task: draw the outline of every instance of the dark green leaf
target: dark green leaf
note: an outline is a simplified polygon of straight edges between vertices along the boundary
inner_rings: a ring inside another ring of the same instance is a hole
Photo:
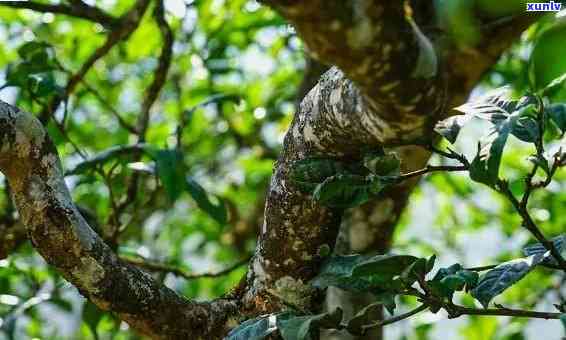
[[[359,312],[351,319],[348,321],[347,328],[348,332],[354,335],[363,335],[363,326],[376,322],[382,316],[381,313],[383,306],[381,301],[379,302],[373,303],[367,306]]]
[[[369,153],[364,155],[364,159],[363,162],[364,166],[374,174],[380,176],[394,176],[399,175],[401,162],[398,156],[394,153],[385,154],[377,153]]]
[[[472,296],[478,300],[486,309],[492,299],[519,281],[529,273],[533,268],[544,260],[545,255],[537,254],[526,258],[518,259],[506,262],[499,265],[482,276],[479,281],[477,286],[471,292]]]
[[[512,129],[511,134],[520,140],[524,142],[531,143],[535,143],[538,139],[540,135],[540,131],[538,123],[536,119],[530,116],[522,116],[512,125]]]
[[[435,295],[442,297],[447,298],[451,301],[454,291],[461,289],[465,286],[457,287],[462,281],[465,285],[465,279],[456,274],[462,270],[462,266],[459,264],[455,264],[448,267],[439,269],[431,281],[426,282]],[[434,307],[432,311],[436,310]]]
[[[378,255],[356,264],[352,273],[353,276],[379,276],[388,279],[400,275],[419,258],[408,255],[397,255],[389,254],[387,255]]]
[[[295,162],[292,168],[290,177],[293,183],[300,189],[305,192],[312,193],[318,185],[322,183],[328,178],[346,171],[346,167],[344,163],[337,160],[325,158],[310,158]]]
[[[491,117],[493,125],[488,135],[481,139],[476,157],[474,158],[470,167],[470,177],[475,181],[492,186],[498,181],[499,170],[504,149],[509,136],[512,132],[520,117],[520,113],[516,112],[510,115],[499,115]]]
[[[37,73],[29,76],[29,82],[28,87],[31,92],[37,97],[46,97],[62,93],[63,89],[56,84],[55,79],[52,73]]]
[[[318,276],[312,281],[312,285],[319,288],[325,288],[329,286],[335,286],[349,291],[364,292],[372,291],[376,293],[381,293],[385,291],[396,291],[404,286],[398,277],[417,259],[416,257],[401,255],[381,255],[373,256],[352,255],[348,256],[334,256],[325,261]]]
[[[349,255],[345,256],[334,256],[329,258],[324,262],[318,275],[313,280],[311,284],[316,287],[321,288],[326,288],[330,286],[334,286],[348,290],[363,291],[367,290],[371,286],[367,281],[357,280],[352,278],[352,272],[355,266],[368,258],[367,256],[359,255]]]
[[[402,281],[403,281],[405,285],[410,286],[420,278],[424,278],[427,273],[428,267],[427,260],[423,258],[420,258],[414,262],[406,268],[403,272],[400,277]]]
[[[36,54],[47,54],[46,50],[52,47],[48,43],[44,42],[35,41],[31,41],[24,44],[18,48],[18,54],[22,59],[30,61]]]
[[[368,201],[370,196],[370,184],[365,177],[357,175],[340,174],[328,178],[322,183],[317,186],[313,194],[314,199],[318,201],[322,205],[335,208],[348,208],[357,206]]]
[[[92,333],[94,338],[96,339],[100,338],[98,337],[97,328],[104,315],[104,312],[98,309],[99,308],[89,301],[86,301],[83,307],[82,318],[83,322],[87,325],[89,329]]]
[[[327,328],[325,329],[338,328],[341,322],[343,314],[341,309],[337,308],[333,312],[314,315],[293,317],[282,319],[277,319],[277,326],[284,340],[311,340],[318,339],[319,337],[320,328]]]
[[[464,278],[461,277],[455,274],[450,274],[452,275],[448,275],[439,282],[449,290],[453,291],[457,291],[462,290],[465,286],[466,282],[465,282]]]
[[[184,186],[186,173],[186,169],[183,162],[183,156],[177,149],[159,149],[157,150],[148,150],[156,162],[158,175],[169,197],[172,202],[176,201],[184,190]]]
[[[217,203],[213,203],[205,189],[192,178],[187,178],[186,185],[186,189],[197,204],[199,208],[205,212],[220,224],[225,224],[227,220],[227,210],[224,201],[217,197]]]

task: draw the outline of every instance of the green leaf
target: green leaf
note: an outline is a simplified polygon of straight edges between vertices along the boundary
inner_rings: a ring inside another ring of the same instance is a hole
[[[83,307],[82,318],[83,321],[87,326],[95,339],[99,338],[97,330],[98,325],[104,316],[104,312],[98,309],[99,308],[90,301],[86,301]]]
[[[566,133],[566,104],[559,103],[561,104],[552,104],[547,106],[545,110],[547,115],[554,124],[560,129],[562,133]]]
[[[377,255],[370,258],[355,265],[351,275],[359,277],[362,276],[376,276],[388,280],[403,273],[406,269],[419,259],[416,257],[408,255],[400,255],[388,254],[386,255]]]
[[[538,121],[534,118],[530,116],[522,116],[518,118],[515,124],[512,125],[512,129],[511,134],[520,140],[524,142],[531,143],[535,143],[538,139],[540,135],[540,131]]]
[[[492,186],[497,182],[504,148],[510,134],[519,130],[518,123],[521,117],[519,110],[509,115],[503,114],[498,114],[491,117],[493,125],[488,135],[482,138],[478,146],[478,151],[470,166],[470,176],[472,180]],[[527,139],[526,135],[531,132],[526,133],[520,137]]]
[[[453,291],[457,291],[462,290],[465,286],[466,282],[465,282],[464,278],[454,274],[452,274],[443,278],[440,282],[441,284],[449,290]]]
[[[333,286],[348,290],[352,290],[360,292],[368,290],[371,286],[369,282],[362,279],[358,279],[352,278],[352,274],[353,270],[356,265],[364,261],[369,257],[361,255],[349,255],[345,256],[333,256],[324,261],[318,275],[310,283],[315,287],[323,289],[328,287]]]
[[[227,336],[225,340],[261,340],[265,338],[272,333],[277,330],[277,324],[278,318],[286,316],[279,314],[269,314],[271,315],[264,316],[257,318],[248,320],[242,323],[237,327],[231,330]]]
[[[431,78],[437,75],[438,69],[438,60],[435,49],[433,45],[429,39],[424,35],[418,26],[410,16],[407,20],[413,30],[414,34],[417,39],[419,47],[419,52],[416,66],[411,75],[414,78]]]
[[[399,158],[395,153],[383,154],[379,152],[365,154],[363,162],[364,166],[374,174],[380,176],[395,176],[399,175],[401,162]]]
[[[351,208],[362,204],[368,201],[370,197],[370,183],[364,176],[345,174],[340,174],[328,178],[322,183],[317,186],[312,197],[322,205],[335,208]]]
[[[454,291],[458,290],[463,289],[466,282],[466,278],[458,275],[463,269],[460,264],[456,263],[446,268],[440,268],[431,281],[430,279],[427,283],[435,295],[442,297],[452,300],[453,295]],[[433,308],[432,311],[437,311],[439,308]]]
[[[523,248],[523,254],[526,256],[534,256],[532,255],[540,256],[544,255],[548,250],[540,243],[536,243],[531,245],[530,245]],[[555,237],[551,240],[555,247],[561,254],[566,255],[566,250],[565,246],[566,242],[566,235],[562,235]],[[543,265],[547,265],[558,266],[558,263],[554,257],[552,255],[545,257],[542,263]]]
[[[277,319],[277,326],[284,340],[309,340],[318,339],[319,337],[320,328],[330,329],[339,327],[343,317],[343,313],[340,308],[336,308],[333,312],[306,316],[293,317],[281,319]]]
[[[197,206],[220,224],[225,224],[227,221],[227,211],[226,206],[223,200],[216,196],[218,203],[213,203],[209,195],[201,185],[192,178],[187,178],[186,183],[186,188],[191,197],[194,199],[197,204]]]
[[[35,55],[40,54],[47,54],[46,50],[52,46],[45,42],[35,41],[31,41],[26,43],[19,47],[17,51],[19,56],[23,59],[28,61],[33,59]]]
[[[175,149],[156,149],[148,151],[156,162],[158,176],[162,183],[167,194],[172,202],[176,201],[184,190],[184,186],[186,173],[186,169],[184,165],[182,153]]]
[[[402,274],[418,258],[406,255],[378,255],[374,256],[352,255],[347,256],[334,256],[325,261],[318,275],[311,283],[314,287],[323,288],[331,286],[335,286],[349,291],[383,293],[386,291],[396,291],[404,286],[398,276]]]
[[[420,278],[424,278],[428,271],[428,265],[427,260],[423,258],[420,258],[414,262],[406,268],[400,276],[401,280],[403,281],[406,286],[410,286]]]
[[[531,86],[534,91],[538,91],[542,90],[554,81],[560,82],[559,78],[566,73],[566,59],[562,57],[566,54],[566,44],[563,43],[566,41],[566,24],[562,22],[550,28],[541,34],[535,43],[530,59],[530,76]],[[563,89],[565,86],[558,86]]]
[[[518,259],[506,262],[499,265],[482,276],[479,281],[477,286],[471,291],[472,296],[478,300],[486,309],[492,299],[525,277],[533,268],[544,260],[545,255],[537,254],[526,258]]]
[[[369,325],[377,320],[381,317],[381,313],[383,305],[381,301],[380,302],[376,302],[369,305],[364,308],[359,312],[351,319],[348,322],[346,327],[349,333],[360,336],[363,335],[364,331],[363,326]]]
[[[346,165],[342,162],[334,159],[322,158],[310,158],[298,161],[293,164],[290,176],[292,182],[301,190],[308,193],[312,193],[318,185],[322,183],[328,178],[338,174],[346,172]]]
[[[37,97],[46,97],[62,93],[63,89],[56,84],[55,79],[53,73],[49,72],[50,73],[40,73],[34,74],[29,76],[29,82],[28,87],[31,93],[33,93]]]
[[[475,272],[466,270],[460,270],[453,274],[449,274],[445,276],[440,280],[440,284],[444,287],[446,292],[450,291],[449,295],[455,291],[460,291],[465,289],[468,290],[472,289],[477,286],[479,278],[479,274]]]

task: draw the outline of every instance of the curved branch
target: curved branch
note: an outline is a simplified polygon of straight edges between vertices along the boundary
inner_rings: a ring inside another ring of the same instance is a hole
[[[322,207],[294,187],[288,175],[295,161],[310,157],[339,157],[347,161],[359,159],[363,151],[379,145],[401,145],[422,139],[431,144],[431,128],[440,115],[438,104],[452,106],[462,102],[482,75],[533,20],[525,16],[519,17],[507,26],[493,29],[490,39],[481,42],[480,46],[486,53],[472,60],[466,52],[447,50],[438,52],[444,67],[435,80],[426,81],[410,78],[409,73],[416,60],[414,52],[404,53],[417,48],[413,31],[406,32],[407,25],[400,3],[373,0],[339,1],[335,0],[325,1],[268,0],[279,12],[293,23],[313,55],[326,62],[335,63],[343,72],[334,67],[327,72],[302,102],[286,135],[283,150],[275,168],[266,202],[264,225],[261,230],[255,255],[249,268],[244,305],[249,309],[269,312],[280,308],[281,304],[269,297],[269,289],[290,285],[303,296],[309,293],[306,283],[315,275],[321,260],[318,250],[327,245],[333,246],[343,211]],[[392,190],[379,198],[380,206],[372,215],[379,216],[378,230],[390,229],[398,219],[408,196],[416,181],[412,181],[408,185]],[[426,151],[404,146],[400,155],[404,166],[411,171],[424,167],[430,154]],[[348,34],[369,34],[364,29],[374,32],[368,41],[349,41]],[[374,62],[383,66],[388,59],[393,64],[378,72],[370,67]],[[441,80],[447,88],[433,92],[435,82]],[[369,16],[362,30],[356,16]],[[359,74],[355,72],[364,67],[367,59],[369,72]],[[405,47],[396,50],[387,44],[394,42]],[[303,299],[304,304],[318,303],[312,299]],[[362,6],[368,11],[361,11],[355,6]],[[395,205],[387,204],[401,197]],[[419,19],[422,13],[416,13],[414,18]],[[464,60],[468,63],[463,67],[459,64]]]
[[[33,1],[0,1],[0,6],[21,9],[27,9],[43,13],[48,13],[61,14],[73,17],[84,19],[101,24],[103,26],[111,29],[117,27],[121,23],[119,19],[112,16],[97,7],[91,6],[81,1],[75,1],[72,5],[56,4],[46,4]]]
[[[235,300],[219,299],[210,303],[198,303],[185,299],[153,279],[150,275],[135,267],[120,260],[90,227],[74,205],[63,178],[63,171],[54,145],[38,120],[29,114],[0,101],[0,170],[8,179],[14,200],[33,245],[49,263],[57,268],[65,278],[78,288],[82,294],[102,309],[112,311],[140,332],[157,339],[181,339],[203,337],[209,339],[220,337],[226,330],[226,323],[239,307]]]

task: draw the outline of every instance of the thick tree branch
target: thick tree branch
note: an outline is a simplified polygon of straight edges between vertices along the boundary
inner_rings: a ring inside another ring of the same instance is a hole
[[[33,245],[49,263],[57,268],[65,278],[78,288],[81,293],[103,310],[110,310],[126,321],[135,329],[156,339],[216,338],[225,332],[226,324],[239,307],[234,300],[220,299],[210,303],[199,303],[187,300],[154,280],[151,276],[137,268],[120,260],[89,226],[73,203],[63,178],[63,171],[54,145],[37,119],[31,115],[0,101],[0,170],[8,179],[14,200]]]
[[[321,259],[317,251],[325,245],[332,245],[337,234],[342,212],[320,206],[309,197],[294,188],[288,176],[294,162],[307,157],[322,156],[342,157],[346,160],[358,160],[363,151],[378,145],[401,145],[424,138],[430,142],[431,126],[443,113],[439,109],[462,103],[480,77],[533,19],[519,17],[506,27],[493,28],[479,46],[486,54],[473,59],[463,51],[451,49],[437,51],[443,66],[435,79],[427,80],[411,78],[418,52],[415,38],[398,1],[385,6],[383,1],[313,1],[273,0],[268,2],[294,24],[312,54],[326,62],[338,64],[344,72],[335,67],[328,71],[303,101],[286,136],[283,151],[276,166],[267,198],[264,222],[255,255],[249,270],[245,303],[248,308],[258,311],[281,308],[280,304],[265,293],[270,287],[292,284],[308,293],[306,283],[316,272]],[[427,151],[406,147],[402,159],[411,171],[424,167],[429,156]],[[385,230],[392,228],[404,206],[405,199],[394,209],[383,210],[379,227]],[[397,190],[387,193],[376,202],[387,202],[398,195],[407,197],[416,182],[412,182]],[[458,70],[453,69],[465,58],[467,65]],[[424,17],[420,12],[414,15],[417,21]],[[365,34],[364,39],[356,39],[356,33]],[[357,73],[361,68],[365,70],[363,76]]]

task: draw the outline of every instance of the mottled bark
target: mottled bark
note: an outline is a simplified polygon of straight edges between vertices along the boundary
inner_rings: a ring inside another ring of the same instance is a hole
[[[446,45],[437,47],[441,67],[437,76],[430,79],[420,79],[412,77],[418,54],[418,45],[413,30],[405,20],[406,10],[401,2],[365,1],[273,1],[267,1],[293,23],[313,56],[339,66],[329,70],[303,101],[285,139],[284,149],[275,169],[267,199],[264,224],[248,275],[248,290],[243,304],[251,310],[268,311],[279,308],[282,304],[269,292],[283,286],[287,292],[292,288],[295,296],[284,296],[307,308],[313,304],[307,282],[315,274],[320,262],[318,250],[325,245],[331,244],[337,233],[342,212],[321,207],[308,196],[297,191],[289,181],[288,175],[294,161],[308,157],[317,156],[343,157],[346,161],[358,159],[363,150],[379,145],[409,144],[417,140],[431,142],[431,129],[434,123],[447,112],[446,108],[463,102],[473,87],[503,51],[533,19],[517,17],[505,26],[494,26],[485,32],[485,39],[474,49],[459,50]],[[382,210],[373,213],[379,222],[375,224],[375,239],[386,237],[380,230],[392,229],[399,216],[415,183],[410,183],[381,197]],[[410,170],[425,166],[429,156],[425,150],[407,146],[401,151],[403,162]],[[431,24],[434,18],[427,13],[415,13],[414,18],[420,24]],[[431,11],[431,6],[419,5],[421,11]],[[394,202],[392,210],[387,203],[390,199]]]

